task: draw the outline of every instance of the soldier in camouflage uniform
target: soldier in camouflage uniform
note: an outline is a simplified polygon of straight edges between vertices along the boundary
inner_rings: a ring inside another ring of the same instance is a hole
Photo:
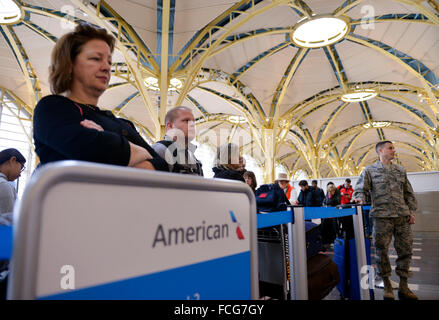
[[[396,261],[396,272],[400,279],[398,294],[400,299],[417,299],[416,295],[409,290],[407,282],[412,253],[412,247],[413,237],[410,225],[415,223],[414,213],[417,209],[417,202],[412,188],[404,168],[390,162],[394,159],[395,149],[391,141],[382,141],[375,146],[380,160],[365,168],[357,182],[353,196],[356,202],[363,203],[366,197],[370,196],[372,205],[370,214],[373,220],[373,239],[376,252],[376,262],[378,269],[378,273],[384,280],[384,299],[394,299],[393,289],[389,278],[391,274],[391,267],[388,255],[388,250],[393,234],[394,240],[394,246],[398,257]]]

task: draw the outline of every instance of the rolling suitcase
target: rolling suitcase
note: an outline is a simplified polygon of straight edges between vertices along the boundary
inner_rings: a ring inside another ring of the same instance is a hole
[[[341,297],[345,299],[349,298],[351,300],[361,300],[360,289],[360,282],[358,278],[358,271],[356,255],[355,239],[346,240],[342,238],[336,238],[334,245],[334,262],[336,263],[340,277],[340,281],[337,288],[340,293]],[[371,246],[369,238],[365,238],[366,258],[367,264],[371,266]],[[372,288],[369,291],[371,301],[374,299],[374,292]]]
[[[336,264],[338,269],[340,280],[337,286],[338,292],[339,290],[340,295],[343,299],[349,297],[348,287],[348,274],[349,274],[347,269],[348,267],[346,263],[346,243],[345,239],[338,237],[334,242],[334,261]]]
[[[307,260],[308,284],[308,300],[321,300],[330,293],[335,286],[339,283],[340,279],[338,271],[337,266],[332,260],[330,256],[323,254],[318,254]]]
[[[360,289],[360,282],[358,278],[357,263],[356,256],[356,252],[355,239],[351,239],[349,242],[349,254],[350,266],[349,275],[350,281],[349,300],[361,300]],[[371,266],[371,243],[369,239],[365,237],[365,241],[366,257],[367,265]],[[374,292],[372,287],[369,290],[370,299],[374,301]]]
[[[323,249],[321,232],[321,225],[318,225],[312,222],[306,221],[305,220],[306,240],[306,247],[307,259],[309,259],[313,257],[319,253]]]

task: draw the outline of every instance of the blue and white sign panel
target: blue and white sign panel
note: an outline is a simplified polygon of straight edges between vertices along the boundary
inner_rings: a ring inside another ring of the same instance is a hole
[[[251,204],[247,194],[205,190],[191,190],[146,186],[113,185],[74,181],[60,182],[48,191],[41,205],[35,298],[40,299],[251,299],[251,231],[250,220]],[[215,181],[205,181],[211,184]]]

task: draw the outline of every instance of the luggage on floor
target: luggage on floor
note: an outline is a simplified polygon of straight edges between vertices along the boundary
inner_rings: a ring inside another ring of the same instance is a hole
[[[268,296],[274,299],[278,299],[287,300],[289,292],[288,274],[289,270],[286,264],[288,256],[285,246],[287,241],[285,228],[281,225],[280,226],[276,226],[258,229],[258,255],[259,277],[259,291],[260,297]]]
[[[306,240],[306,247],[307,259],[309,259],[313,257],[323,250],[322,238],[321,233],[321,225],[318,225],[312,222],[306,221],[305,220]]]
[[[334,218],[323,218],[325,219],[321,219],[321,227],[322,241],[323,245],[326,245],[333,244],[336,237],[336,219]]]
[[[308,300],[320,300],[327,296],[338,283],[339,283],[340,279],[338,271],[337,266],[332,260],[330,256],[323,254],[318,254],[307,260],[308,282]]]
[[[364,210],[363,208],[363,223],[365,230],[365,236],[369,238],[372,238],[373,223],[371,218],[370,215],[370,210]]]
[[[334,262],[336,263],[340,277],[340,281],[337,288],[342,298],[353,300],[361,300],[360,289],[360,282],[358,276],[358,272],[356,250],[355,239],[346,240],[342,238],[336,238],[334,245]],[[365,238],[366,258],[367,264],[371,266],[371,245],[369,239]],[[370,299],[374,300],[374,293],[373,289],[370,289]]]
[[[358,278],[358,270],[356,256],[356,252],[355,239],[351,239],[349,242],[349,254],[350,266],[349,275],[350,281],[349,300],[361,300],[360,289],[360,282]],[[365,241],[366,257],[367,265],[371,266],[371,243],[369,239],[365,237]],[[374,292],[372,287],[369,291],[371,301],[374,300]]]
[[[334,261],[336,264],[338,269],[340,280],[338,284],[337,283],[337,288],[342,298],[346,298],[349,296],[348,289],[348,267],[348,263],[346,257],[346,243],[343,238],[337,237],[334,242]]]

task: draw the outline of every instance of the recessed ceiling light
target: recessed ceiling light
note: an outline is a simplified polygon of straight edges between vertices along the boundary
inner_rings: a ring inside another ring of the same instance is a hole
[[[148,89],[156,91],[160,91],[159,82],[158,84],[158,79],[154,77],[147,77],[146,79],[145,77],[144,83],[145,85]],[[170,81],[169,88],[168,86],[168,91],[175,91],[181,88],[183,84],[182,81],[176,78],[172,78]]]
[[[375,122],[370,122],[363,125],[363,127],[367,129],[372,127],[375,128],[382,128],[390,126],[391,123],[386,121],[373,121]]]
[[[228,119],[230,122],[238,124],[240,123],[244,123],[248,121],[247,120],[246,117],[242,116],[229,116]]]
[[[183,85],[182,81],[176,78],[172,78],[170,81],[169,89],[167,90],[174,91],[175,91],[181,88]]]
[[[159,91],[160,89],[158,83],[158,79],[154,77],[147,77],[144,81],[145,86],[149,89],[156,91]]]
[[[328,16],[314,16],[314,17],[305,19],[298,23],[292,34],[292,40],[297,46],[309,48],[317,48],[330,45],[342,39],[349,32],[349,25],[347,21],[341,18]]]
[[[374,90],[370,89],[366,89],[362,90],[358,90],[348,93],[344,94],[341,98],[342,101],[347,102],[356,102],[365,101],[373,98],[378,95],[377,94]]]
[[[22,16],[22,12],[20,8],[14,1],[10,0],[0,0],[0,24],[10,24],[18,22],[21,18]]]

